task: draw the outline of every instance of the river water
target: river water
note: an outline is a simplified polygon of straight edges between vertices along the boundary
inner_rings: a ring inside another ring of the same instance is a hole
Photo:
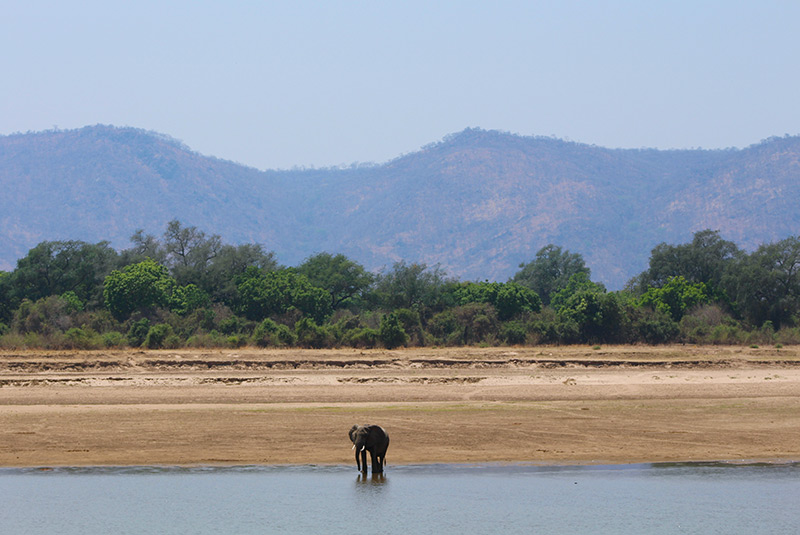
[[[0,532],[17,535],[48,534],[171,534],[362,533],[511,534],[610,533],[784,534],[800,532],[800,463],[771,465],[704,464],[546,467],[491,465],[445,465],[388,467],[384,477],[360,476],[354,467],[275,467],[189,468],[151,467],[113,468],[0,469]]]

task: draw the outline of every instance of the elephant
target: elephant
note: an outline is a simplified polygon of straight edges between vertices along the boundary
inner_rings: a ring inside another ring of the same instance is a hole
[[[385,465],[385,457],[389,444],[389,435],[384,429],[377,425],[354,425],[348,433],[354,449],[358,470],[363,473],[367,473],[366,456],[366,451],[370,452],[372,463],[372,473],[377,474],[382,473]]]

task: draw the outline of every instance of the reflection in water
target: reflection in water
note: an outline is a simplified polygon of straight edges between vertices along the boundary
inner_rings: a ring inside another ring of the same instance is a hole
[[[379,473],[375,474],[359,473],[356,480],[356,485],[358,490],[364,492],[364,491],[372,493],[381,491],[386,484],[387,480],[385,473]]]
[[[385,473],[369,474],[363,472],[358,474],[357,482],[363,484],[367,484],[380,485],[386,483],[386,478]]]

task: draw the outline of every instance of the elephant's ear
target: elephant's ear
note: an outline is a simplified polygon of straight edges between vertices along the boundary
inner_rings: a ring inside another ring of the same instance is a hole
[[[355,433],[358,429],[358,425],[353,425],[353,427],[349,430],[348,435],[351,441],[351,442],[355,443]]]

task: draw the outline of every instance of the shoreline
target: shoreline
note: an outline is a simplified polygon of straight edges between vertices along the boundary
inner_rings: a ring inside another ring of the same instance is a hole
[[[196,467],[347,466],[355,463],[346,432],[353,423],[379,423],[391,434],[387,466],[504,464],[546,466],[612,466],[667,463],[794,463],[800,460],[800,445],[795,437],[800,425],[800,348],[768,348],[669,346],[618,346],[594,350],[581,345],[568,347],[403,349],[399,350],[213,350],[78,352],[0,351],[0,468],[33,470],[39,467],[79,467],[192,466]]]
[[[574,469],[587,470],[608,470],[612,471],[678,467],[716,467],[720,468],[775,467],[787,467],[800,468],[800,459],[774,459],[772,460],[747,460],[644,462],[627,463],[575,462],[564,464],[556,464],[545,462],[507,462],[503,461],[466,463],[422,463],[387,465],[384,473],[388,474],[394,469],[402,472],[422,470],[461,472],[474,470],[501,471],[520,469],[537,472],[545,472]],[[295,471],[337,471],[358,473],[354,465],[344,464],[277,464],[268,464],[159,465],[155,464],[111,465],[74,465],[4,466],[0,467],[0,475],[11,474],[66,473],[71,474],[96,473],[169,473],[246,472]],[[372,476],[371,469],[367,475]]]

